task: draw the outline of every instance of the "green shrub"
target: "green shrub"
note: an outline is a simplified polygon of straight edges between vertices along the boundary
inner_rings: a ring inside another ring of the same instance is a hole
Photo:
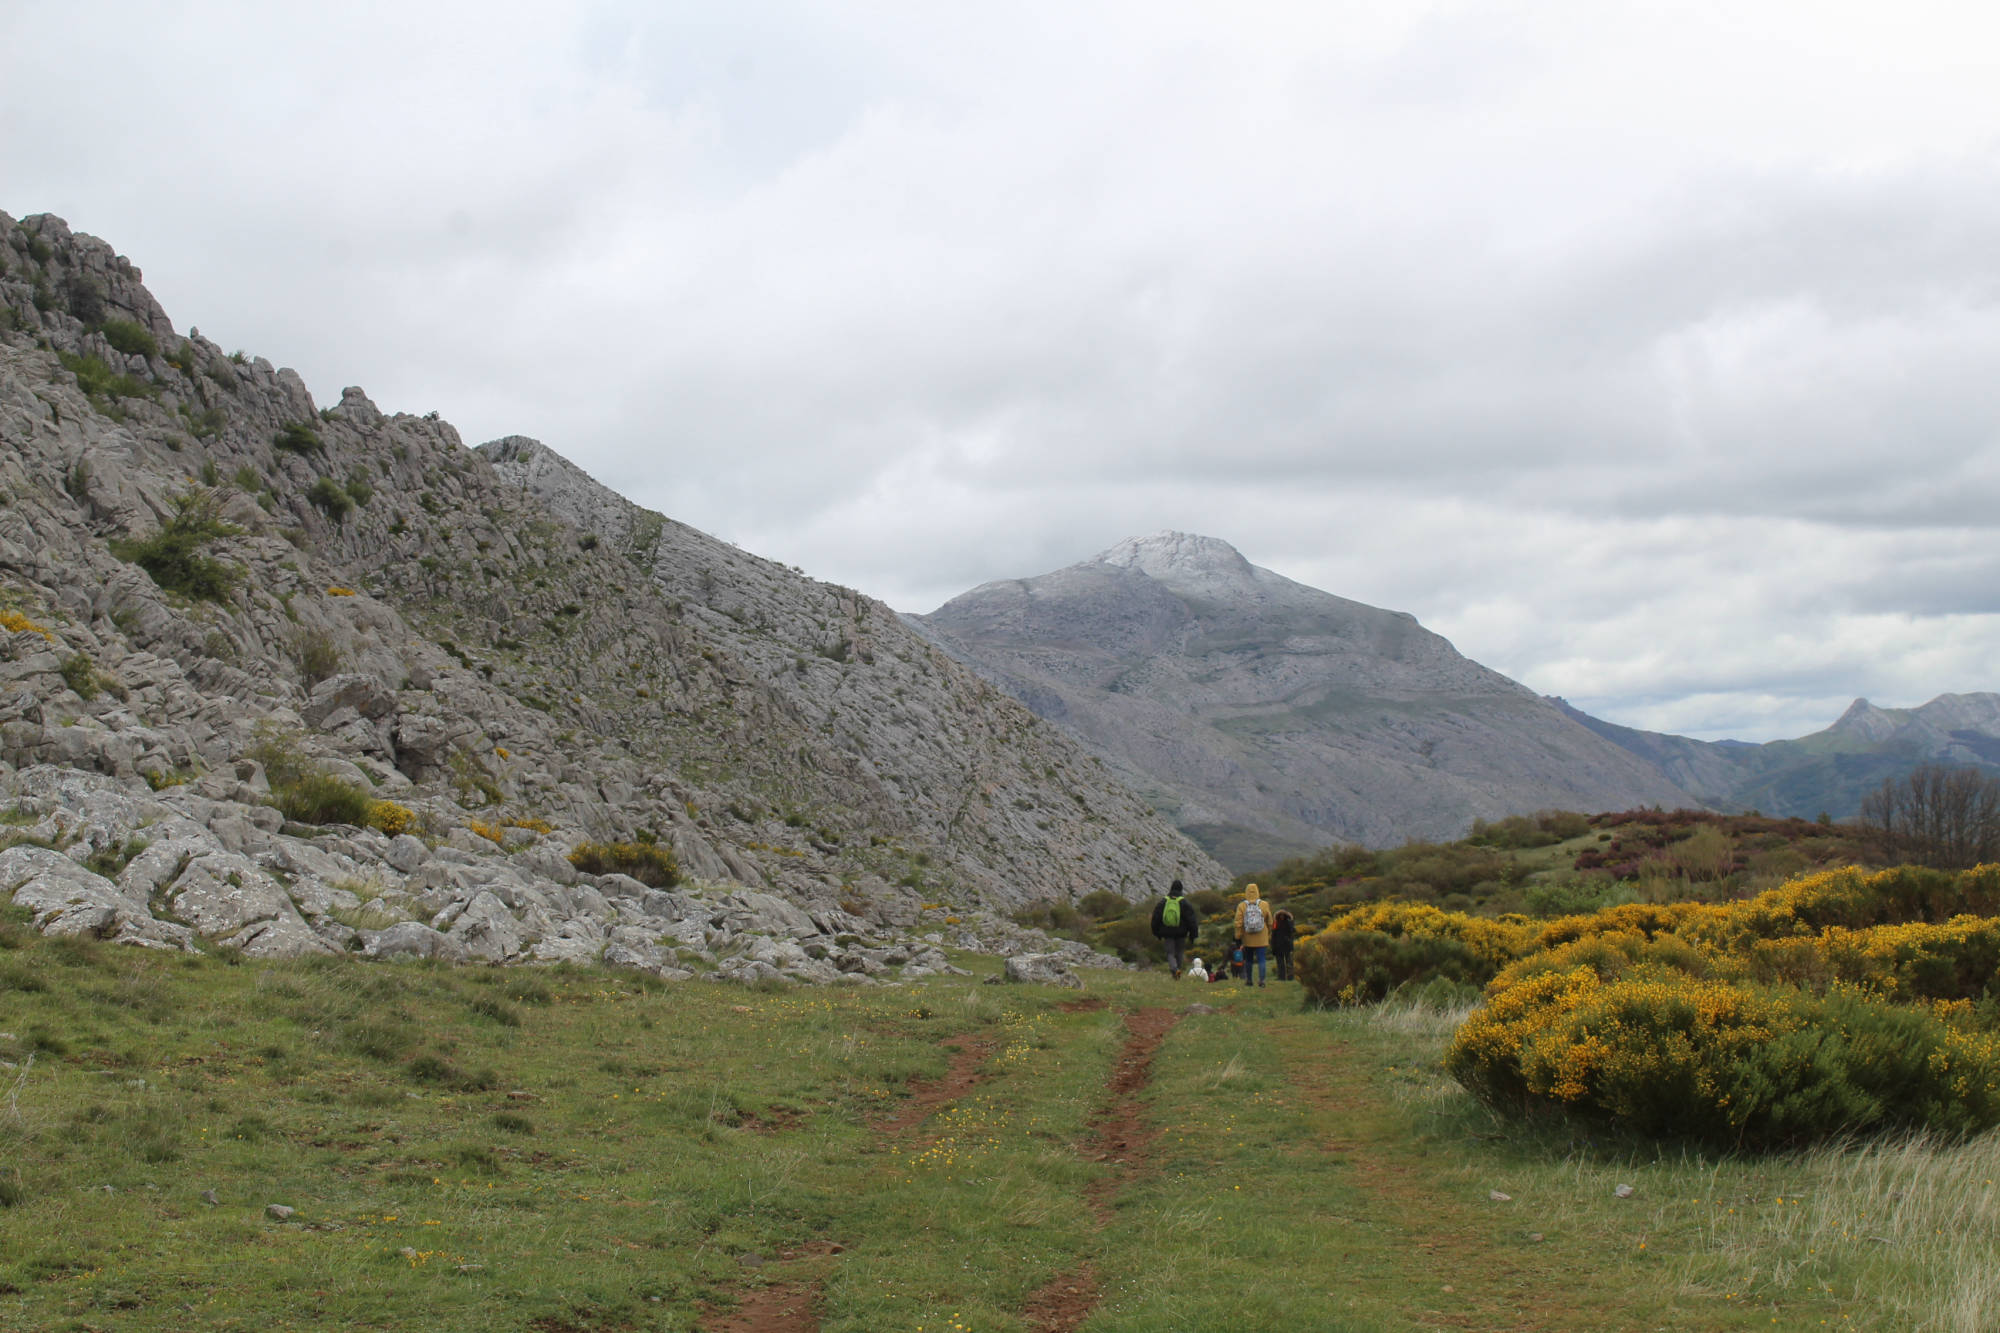
[[[338,1036],[339,1044],[357,1054],[380,1061],[389,1062],[400,1058],[415,1042],[417,1036],[408,1024],[378,1015],[369,1015],[340,1025]]]
[[[449,1061],[437,1055],[423,1054],[410,1061],[406,1071],[415,1081],[431,1083],[447,1083],[456,1078],[457,1070]]]
[[[1668,968],[1648,966],[1607,982],[1585,967],[1533,976],[1493,996],[1463,1024],[1446,1054],[1446,1068],[1467,1088],[1497,1108],[1518,1109],[1540,1104],[1615,1120],[1643,1134],[1694,1139],[1725,1147],[1769,1148],[1846,1135],[1921,1129],[1956,1137],[2000,1125],[2000,1050],[1992,1034],[1955,1029],[1934,1013],[1839,990],[1819,995],[1692,978]]]
[[[190,404],[183,403],[178,409],[190,435],[197,440],[213,438],[219,435],[227,420],[225,411],[218,406],[197,410]]]
[[[338,673],[342,665],[342,655],[332,636],[325,631],[311,630],[301,635],[295,650],[295,657],[300,670],[302,682],[308,691],[321,682]]]
[[[1378,931],[1336,931],[1313,936],[1298,947],[1293,964],[1304,992],[1318,1003],[1347,1005],[1379,1002],[1405,984],[1439,978],[1462,985],[1480,986],[1492,978],[1494,967],[1460,940],[1436,935],[1392,935]]]
[[[92,354],[77,355],[66,352],[57,352],[58,362],[74,375],[79,388],[100,409],[113,405],[120,398],[150,397],[157,392],[156,388],[145,381],[129,374],[113,370],[103,359]]]
[[[1490,847],[1509,849],[1529,849],[1548,845],[1563,840],[1553,832],[1543,827],[1534,819],[1516,814],[1491,823],[1483,819],[1476,819],[1465,842]]]
[[[346,491],[355,506],[365,506],[372,500],[374,493],[373,486],[363,471],[357,469],[351,472],[345,484]]]
[[[308,421],[298,421],[285,424],[273,435],[274,448],[303,456],[323,450],[324,446],[316,429]]]
[[[159,348],[156,340],[150,331],[136,322],[122,319],[108,319],[102,325],[100,331],[114,349],[128,355],[139,355],[151,358],[158,356]]]
[[[1084,896],[1078,903],[1079,910],[1095,920],[1104,921],[1115,919],[1125,913],[1133,904],[1127,899],[1111,890],[1101,889]]]
[[[1591,831],[1592,825],[1588,816],[1577,812],[1552,810],[1539,813],[1536,817],[1536,822],[1541,829],[1554,835],[1558,841],[1566,841],[1583,836]]]
[[[27,247],[30,258],[38,265],[45,264],[53,257],[54,251],[50,244],[43,238],[38,235],[30,238]]]
[[[498,998],[490,996],[478,996],[469,1002],[468,1007],[473,1012],[508,1027],[519,1027],[522,1020],[518,1011]]]
[[[175,512],[157,532],[148,538],[113,541],[110,548],[119,558],[140,565],[160,587],[200,600],[222,601],[226,599],[240,578],[240,571],[200,553],[215,539],[238,534],[241,530],[220,519],[220,497],[212,488],[192,487],[174,500]]]
[[[1100,949],[1113,953],[1130,963],[1164,955],[1151,931],[1149,914],[1128,916],[1102,923],[1090,942]]]
[[[1057,899],[1044,899],[1023,906],[1011,914],[1011,919],[1020,925],[1082,940],[1081,932],[1087,921],[1074,905]]]
[[[263,767],[272,795],[270,803],[291,820],[309,824],[340,823],[366,827],[371,813],[372,794],[360,787],[322,772],[302,747],[298,736],[266,724],[260,724],[256,741],[246,753]]]
[[[149,840],[134,835],[120,845],[103,848],[91,854],[84,862],[85,867],[108,879],[115,879],[127,865],[150,845]]]
[[[656,844],[629,841],[606,844],[591,842],[580,843],[569,855],[570,863],[581,872],[597,875],[616,873],[626,875],[652,887],[669,887],[679,881],[680,871],[671,850]]]
[[[66,304],[71,315],[86,325],[98,325],[104,318],[104,296],[94,281],[79,273],[74,273],[64,281],[63,291]]]
[[[65,683],[73,692],[86,701],[94,699],[100,692],[98,674],[90,657],[81,651],[62,660],[60,672]]]
[[[372,798],[369,792],[348,782],[325,774],[314,772],[302,776],[282,789],[274,788],[274,804],[290,820],[306,824],[344,824],[362,827],[367,825]]]
[[[345,488],[331,478],[322,476],[316,480],[307,493],[307,499],[336,524],[342,524],[355,506],[355,502]]]
[[[1557,879],[1526,886],[1523,891],[1523,900],[1528,914],[1549,918],[1587,913],[1635,900],[1634,891],[1627,885],[1601,876],[1593,878],[1577,878]]]

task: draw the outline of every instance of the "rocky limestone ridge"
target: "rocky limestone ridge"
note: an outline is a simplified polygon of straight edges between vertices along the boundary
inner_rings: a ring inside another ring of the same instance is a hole
[[[912,931],[886,931],[837,909],[808,910],[783,897],[729,883],[652,887],[621,874],[581,874],[553,847],[524,829],[505,829],[497,841],[459,828],[440,841],[349,827],[300,837],[268,805],[237,800],[245,785],[219,775],[155,792],[143,781],[44,765],[0,773],[0,798],[8,802],[14,837],[0,855],[0,880],[37,928],[50,935],[87,937],[163,950],[193,951],[204,941],[273,959],[350,952],[367,957],[498,963],[602,962],[674,979],[767,980],[864,984],[954,972],[943,946],[1010,954],[1039,949],[1072,966],[1118,966],[1085,946],[999,923],[914,922]]]
[[[1473,820],[1554,807],[1601,809],[1693,800],[1658,771],[1588,730],[1521,685],[1466,658],[1410,616],[1341,599],[1253,565],[1226,542],[1193,534],[1165,532],[1123,542],[1090,560],[1039,577],[988,583],[915,620],[936,640],[1042,714],[1074,731],[1134,787],[1220,859],[1245,871],[1340,840],[1378,845],[1462,835]]]
[[[468,448],[436,415],[385,414],[355,387],[321,408],[295,373],[176,330],[126,260],[54,217],[0,217],[0,777],[23,782],[17,819],[52,818],[50,773],[104,779],[133,800],[152,789],[185,835],[204,824],[228,855],[262,859],[335,842],[357,868],[347,879],[432,896],[395,924],[451,933],[475,900],[510,916],[525,958],[552,939],[592,940],[585,919],[624,929],[701,916],[623,908],[587,878],[571,882],[567,853],[586,840],[655,839],[709,901],[749,892],[855,937],[882,941],[957,916],[963,939],[1017,951],[1033,943],[994,917],[1025,902],[1112,888],[1137,896],[1175,876],[1212,883],[1223,872],[1121,788],[1072,742],[905,630],[880,606],[626,505],[598,487],[533,486]],[[290,751],[325,776],[404,808],[422,847],[505,863],[526,888],[482,897],[465,874],[411,890],[408,840],[272,824],[266,763]],[[177,876],[141,895],[101,901],[93,930],[175,944],[174,924],[254,950],[372,945],[327,925],[326,901],[292,902],[303,933],[263,889],[252,906],[269,928],[183,913]],[[121,823],[79,842],[71,831],[19,846],[0,889],[60,929],[49,884],[107,893],[38,853],[48,852],[117,887],[88,864]],[[224,525],[192,551],[227,575],[209,597],[166,589],[134,561],[191,511]],[[580,478],[550,451],[511,440],[490,452]],[[663,927],[657,947],[695,947]]]

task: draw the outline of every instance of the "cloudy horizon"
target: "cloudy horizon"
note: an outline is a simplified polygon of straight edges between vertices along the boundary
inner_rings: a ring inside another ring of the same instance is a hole
[[[530,434],[632,499],[761,554],[918,612],[987,580],[1042,574],[1163,528],[1221,537],[1255,563],[1349,599],[1410,612],[1473,659],[1612,721],[1706,738],[1770,739],[1823,729],[1858,695],[1888,707],[1995,687],[2000,634],[2000,288],[1989,253],[2000,217],[2000,93],[1986,61],[2000,20],[1974,4],[1657,6],[1611,3],[1158,6],[1111,0],[964,13],[911,4],[362,3],[328,14],[206,1],[171,8],[114,1],[0,11],[0,210],[55,213],[131,257],[178,326],[298,369],[319,403],[358,383],[387,411],[438,411],[471,441]]]

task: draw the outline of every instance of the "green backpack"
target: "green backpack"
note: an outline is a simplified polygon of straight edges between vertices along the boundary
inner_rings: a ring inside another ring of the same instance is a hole
[[[1181,922],[1181,898],[1169,896],[1164,899],[1162,914],[1162,924],[1169,928],[1177,929]]]

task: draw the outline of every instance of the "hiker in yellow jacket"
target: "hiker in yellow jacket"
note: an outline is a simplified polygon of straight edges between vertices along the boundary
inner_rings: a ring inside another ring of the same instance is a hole
[[[1271,937],[1272,920],[1269,906],[1261,901],[1259,887],[1254,883],[1247,886],[1245,900],[1237,906],[1234,921],[1235,937],[1243,949],[1243,979],[1246,987],[1250,985],[1253,960],[1257,975],[1256,986],[1265,986],[1266,960]]]

